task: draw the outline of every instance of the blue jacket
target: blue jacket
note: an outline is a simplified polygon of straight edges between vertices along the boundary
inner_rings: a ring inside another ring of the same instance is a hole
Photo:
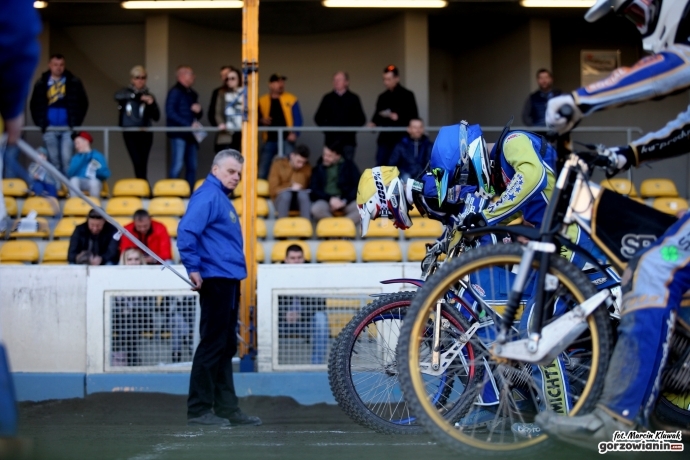
[[[0,0],[0,118],[7,119],[15,118],[23,111],[31,79],[39,57],[39,45],[36,38],[41,30],[41,23],[38,14],[33,7],[33,2],[28,0]]]
[[[169,90],[166,100],[166,110],[167,126],[172,127],[190,127],[194,121],[201,119],[203,111],[196,113],[192,112],[191,107],[194,103],[198,103],[198,94],[192,89],[184,86],[178,82]],[[189,132],[170,132],[166,135],[171,138],[184,138],[188,141],[195,141],[194,137],[191,131]]]
[[[389,160],[390,166],[396,166],[402,174],[406,174],[414,179],[421,175],[429,163],[432,149],[432,144],[425,134],[417,141],[412,140],[407,134],[395,147]]]
[[[186,212],[179,223],[177,243],[182,262],[188,273],[199,272],[203,278],[216,277],[243,280],[247,275],[243,245],[242,232],[238,216],[228,196],[230,190],[224,187],[216,177],[209,173],[202,186],[193,193]]]
[[[86,178],[86,174],[90,160],[96,160],[102,165],[96,172],[96,178],[102,181],[108,179],[111,174],[106,160],[102,154],[96,150],[91,150],[91,152],[85,153],[76,153],[72,156],[68,170],[66,175],[70,178],[75,177]]]

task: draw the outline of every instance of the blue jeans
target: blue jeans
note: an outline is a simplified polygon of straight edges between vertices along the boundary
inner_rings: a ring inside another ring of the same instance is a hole
[[[20,178],[26,182],[28,186],[31,186],[32,179],[24,167],[20,164],[18,159],[20,152],[19,148],[15,145],[6,147],[3,154],[4,168],[4,177],[9,178]]]
[[[196,178],[198,145],[195,141],[182,138],[169,138],[170,143],[171,159],[168,178],[178,178],[184,163],[185,169],[185,178],[193,190]]]
[[[267,179],[270,171],[270,168],[274,158],[278,152],[278,141],[267,141],[262,145],[259,157],[258,177],[262,179]],[[295,149],[295,144],[287,141],[283,141],[283,155],[286,156]]]
[[[48,160],[53,165],[66,176],[68,170],[73,150],[73,142],[71,138],[71,131],[47,131],[43,134],[43,138],[48,154]]]
[[[328,346],[329,334],[328,316],[325,311],[318,311],[313,314],[311,339],[312,347],[312,356],[311,358],[312,364],[324,364],[326,361],[326,355]]]

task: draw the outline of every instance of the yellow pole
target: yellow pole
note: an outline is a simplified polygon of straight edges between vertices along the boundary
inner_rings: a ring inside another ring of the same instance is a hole
[[[243,8],[242,59],[242,66],[246,98],[246,118],[243,122],[242,131],[242,153],[245,159],[243,172],[242,185],[243,212],[241,217],[244,234],[244,243],[247,271],[247,276],[242,285],[242,293],[240,305],[239,318],[242,325],[240,333],[243,340],[240,344],[239,353],[242,360],[240,369],[244,371],[253,370],[252,356],[256,350],[256,286],[257,277],[256,246],[257,242],[255,226],[256,216],[256,187],[258,155],[258,57],[259,53],[258,26],[259,0],[245,0]]]

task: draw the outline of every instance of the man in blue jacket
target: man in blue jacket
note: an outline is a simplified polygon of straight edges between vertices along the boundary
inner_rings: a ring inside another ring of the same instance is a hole
[[[248,416],[239,409],[233,381],[232,359],[237,349],[236,333],[240,291],[240,282],[247,274],[243,247],[242,232],[237,214],[228,196],[239,183],[244,159],[237,150],[227,149],[216,154],[211,171],[203,184],[191,197],[187,211],[179,223],[177,243],[182,262],[200,296],[201,313],[200,324],[200,342],[194,355],[190,381],[187,416],[189,425],[261,425],[259,417]]]
[[[191,66],[178,66],[176,73],[177,83],[169,90],[166,101],[167,127],[189,127],[198,124],[203,114],[201,106],[198,102],[198,94],[190,87],[194,84],[195,76]],[[178,178],[184,163],[185,169],[185,178],[193,189],[196,177],[198,144],[192,132],[169,132],[168,137],[170,141],[171,157],[168,178]]]
[[[71,159],[67,173],[73,186],[83,191],[88,191],[91,197],[99,197],[102,189],[102,182],[106,180],[110,177],[110,172],[106,159],[99,151],[92,149],[91,144],[93,140],[91,136],[88,132],[83,131],[73,134],[75,154]]]
[[[405,182],[410,178],[416,179],[423,174],[430,160],[433,145],[429,139],[424,133],[425,128],[423,121],[419,118],[414,118],[408,123],[407,134],[394,148],[389,161],[390,166],[396,166],[400,172],[401,181]]]

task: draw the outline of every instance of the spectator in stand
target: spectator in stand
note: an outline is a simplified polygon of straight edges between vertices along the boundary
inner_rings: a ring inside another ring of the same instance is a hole
[[[400,172],[400,177],[403,182],[410,178],[415,179],[425,171],[426,167],[429,162],[433,145],[429,139],[424,133],[425,128],[422,120],[418,118],[413,118],[409,123],[407,130],[407,135],[397,144],[392,153],[389,162],[389,166],[396,166]]]
[[[309,219],[311,204],[309,186],[312,170],[309,160],[310,151],[306,145],[298,145],[292,153],[286,158],[278,158],[272,163],[269,176],[269,193],[278,214],[278,218],[287,217],[291,210],[299,210],[301,216]]]
[[[195,76],[191,67],[184,65],[177,67],[176,75],[177,82],[168,92],[166,102],[167,127],[200,127],[198,120],[203,116],[202,108],[198,101],[198,94],[191,88],[195,80]],[[168,132],[170,142],[171,156],[168,178],[178,178],[184,164],[186,172],[185,177],[191,188],[193,189],[196,178],[198,143],[192,132]]]
[[[146,265],[146,262],[144,254],[142,251],[135,247],[131,247],[122,251],[119,260],[119,265]]]
[[[314,219],[318,220],[338,214],[343,214],[357,224],[360,220],[356,199],[357,190],[360,173],[354,162],[343,157],[341,146],[336,144],[332,146],[325,146],[321,157],[313,171],[310,184],[311,192],[311,198],[313,202],[311,210]]]
[[[124,227],[128,231],[157,255],[166,262],[172,262],[172,254],[170,237],[165,226],[163,224],[152,219],[146,210],[140,209],[135,212],[133,216],[133,221]],[[123,235],[122,236],[119,243],[119,251],[124,254],[129,248],[138,248],[130,239]],[[154,258],[147,254],[143,256],[146,264],[159,264]]]
[[[539,89],[530,95],[527,99],[523,107],[522,118],[524,125],[531,126],[546,127],[545,114],[548,101],[552,98],[561,94],[561,90],[553,89],[553,77],[549,70],[543,68],[537,71],[536,78]]]
[[[218,98],[218,91],[225,87],[227,78],[232,66],[226,65],[220,68],[220,77],[221,85],[213,90],[209,106],[208,113],[208,120],[211,126],[218,126],[215,116],[216,109],[216,105]]]
[[[48,173],[44,167],[33,161],[29,166],[29,173],[31,177],[31,190],[36,196],[52,197],[57,198],[57,182],[53,176]],[[47,160],[47,150],[42,145],[36,149],[43,160]]]
[[[262,95],[259,99],[259,124],[263,126],[278,127],[295,127],[302,126],[302,117],[299,103],[296,96],[285,91],[285,81],[288,77],[278,74],[272,74],[269,79],[269,93]],[[263,144],[259,158],[259,178],[267,179],[273,159],[278,152],[278,132],[273,132],[263,133]],[[283,145],[283,152],[293,152],[298,135],[297,131],[284,132]]]
[[[88,132],[83,131],[73,134],[74,142],[75,154],[71,159],[67,175],[72,185],[80,190],[89,192],[90,196],[94,197],[98,197],[102,189],[102,182],[109,178],[111,174],[105,158],[99,151],[92,149],[91,144],[93,140],[91,136]]]
[[[324,95],[314,118],[316,125],[321,126],[362,126],[366,123],[366,119],[359,96],[349,90],[349,77],[346,71],[337,71],[333,77],[333,91]],[[342,145],[343,155],[346,159],[354,160],[356,145],[356,132],[325,132],[325,140],[324,145],[333,145],[337,142]]]
[[[287,296],[285,309],[281,312],[284,316],[280,329],[286,334],[309,335],[312,347],[311,364],[324,364],[328,347],[329,331],[328,317],[324,307],[322,299],[296,296]],[[304,264],[305,260],[303,249],[298,244],[293,244],[287,247],[284,264]]]
[[[102,216],[92,209],[89,213],[86,222],[77,226],[71,237],[68,252],[68,260],[69,264],[103,265],[109,265],[117,263],[118,259],[118,253],[111,243],[118,230],[112,225],[104,220]]]
[[[383,83],[387,90],[380,94],[377,100],[374,116],[368,126],[373,127],[407,127],[411,119],[419,117],[414,93],[400,85],[399,71],[397,67],[392,64],[383,69]],[[401,132],[381,132],[378,137],[377,144],[376,164],[380,166],[388,164],[390,156],[395,146],[405,134]]]
[[[69,166],[72,153],[71,128],[82,125],[88,109],[88,98],[81,80],[65,69],[65,57],[59,54],[55,54],[50,57],[48,66],[49,70],[43,73],[41,77],[34,86],[30,104],[30,110],[34,123],[43,130],[43,139],[48,152],[48,156],[51,163],[64,174]],[[70,130],[58,131],[45,131],[50,127],[70,128]]]
[[[130,128],[148,127],[152,125],[152,121],[158,121],[160,117],[160,111],[154,97],[146,86],[147,74],[144,66],[138,65],[130,69],[130,85],[116,92],[114,97],[118,104],[119,116],[119,126]],[[153,132],[136,131],[138,132],[123,132],[124,141],[133,165],[135,176],[140,179],[147,180],[147,164],[153,140]]]
[[[215,152],[230,148],[241,152],[241,147],[242,133],[241,135],[244,101],[244,88],[242,88],[242,84],[240,71],[234,67],[230,67],[224,86],[218,89],[216,94],[217,98],[214,115],[216,123],[213,126],[218,126],[219,130],[216,136],[215,145]]]

